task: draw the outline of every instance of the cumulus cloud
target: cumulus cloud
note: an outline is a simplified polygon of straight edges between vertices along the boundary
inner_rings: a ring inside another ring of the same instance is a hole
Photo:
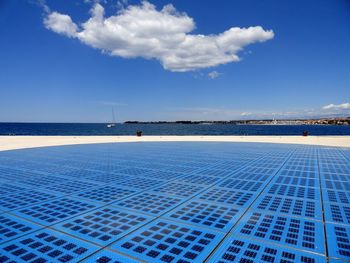
[[[91,10],[91,17],[85,22],[78,26],[69,15],[52,12],[48,14],[44,21],[45,26],[56,33],[75,38],[88,45],[111,55],[126,58],[134,58],[139,57],[159,60],[163,67],[168,70],[182,72],[215,66],[240,61],[238,53],[247,45],[259,42],[263,42],[273,38],[274,34],[272,30],[265,30],[260,26],[256,26],[245,28],[233,27],[217,35],[190,34],[195,28],[195,21],[185,13],[178,12],[172,4],[165,5],[160,11],[152,4],[144,0],[140,5],[130,5],[120,10],[114,15],[105,18],[103,5],[96,3]]]
[[[332,104],[326,105],[321,108],[324,110],[345,110],[350,109],[350,103],[345,103],[341,104]]]
[[[78,27],[72,20],[68,15],[61,14],[56,12],[51,12],[44,20],[44,25],[49,29],[57,33],[67,35],[65,36],[72,37],[76,37],[77,33]]]
[[[218,78],[222,73],[221,73],[217,71],[211,71],[213,72],[209,72],[208,75],[209,78],[212,79]]]

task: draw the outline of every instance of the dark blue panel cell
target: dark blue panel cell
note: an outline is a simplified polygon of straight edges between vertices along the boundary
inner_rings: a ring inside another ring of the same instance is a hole
[[[159,219],[141,228],[113,244],[111,248],[136,258],[150,262],[203,262],[223,237],[223,235],[214,231],[170,221]]]
[[[123,208],[153,215],[159,215],[164,213],[168,211],[178,205],[182,203],[184,200],[180,198],[168,196],[166,195],[149,192],[145,192],[138,195],[130,197],[119,202],[113,203],[113,206],[118,206]]]
[[[210,263],[228,263],[232,262],[249,263],[254,263],[258,262],[265,263],[273,262],[286,263],[299,263],[303,262],[308,263],[326,263],[327,261],[325,256],[304,252],[306,251],[300,251],[287,248],[283,246],[278,246],[248,239],[238,237],[234,235],[229,235],[214,254],[208,261]]]
[[[322,222],[291,217],[279,215],[280,214],[271,214],[256,212],[253,211],[246,214],[235,228],[233,234],[242,236],[270,243],[282,244],[288,247],[311,251],[323,254],[325,253],[323,227]]]
[[[50,225],[64,220],[72,217],[86,211],[91,210],[97,207],[97,205],[85,201],[81,201],[73,198],[68,197],[66,198],[61,198],[31,206],[11,212],[14,214],[40,224],[45,225]]]
[[[17,263],[26,262],[77,262],[94,252],[99,248],[97,247],[52,230],[45,229],[6,243],[0,246],[0,262],[15,262]]]
[[[225,232],[228,232],[241,216],[244,210],[240,208],[221,204],[217,204],[209,203],[201,201],[190,201],[173,210],[165,215],[167,218],[185,223],[197,225],[202,227],[206,227]]]
[[[28,222],[16,217],[12,216],[8,214],[1,214],[0,217],[0,244],[10,240],[16,238],[34,231],[40,229],[41,227],[35,224]]]

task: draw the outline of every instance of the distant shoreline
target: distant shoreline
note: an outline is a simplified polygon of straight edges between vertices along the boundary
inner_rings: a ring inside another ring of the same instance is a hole
[[[333,118],[311,119],[282,119],[276,120],[272,119],[254,120],[240,120],[218,121],[187,121],[189,120],[181,121],[125,121],[124,124],[203,124],[216,124],[251,125],[350,125],[350,117],[346,117],[344,118]]]

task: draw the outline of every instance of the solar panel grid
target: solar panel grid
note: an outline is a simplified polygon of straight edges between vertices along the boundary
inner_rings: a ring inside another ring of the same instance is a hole
[[[82,239],[88,242],[92,242],[101,246],[105,246],[122,237],[150,221],[153,217],[124,210],[109,206],[104,207],[70,219],[58,224],[51,226],[55,229],[64,232]]]
[[[322,222],[307,219],[297,218],[282,215],[257,212],[252,211],[247,213],[233,231],[233,235],[237,235],[270,243],[282,243],[289,247],[299,248],[313,252],[324,254],[325,251],[323,239],[324,239]]]
[[[1,244],[10,240],[16,238],[34,231],[40,229],[40,226],[37,225],[26,221],[8,214],[1,214],[0,217],[0,244]]]
[[[247,144],[216,144],[209,147],[199,143],[146,143],[142,144],[72,146],[13,151],[0,156],[0,173],[10,176],[13,169],[7,163],[22,164],[20,171],[27,171],[30,167],[36,176],[26,176],[22,173],[12,174],[21,185],[7,179],[5,185],[0,185],[0,195],[11,196],[19,192],[26,193],[28,188],[43,186],[38,190],[57,197],[37,204],[22,205],[19,201],[25,201],[29,196],[17,201],[20,206],[8,214],[0,213],[0,245],[2,235],[9,235],[0,247],[0,262],[22,262],[40,260],[57,261],[64,249],[44,243],[41,251],[29,248],[20,242],[27,236],[41,243],[32,236],[47,231],[79,243],[85,252],[81,257],[72,253],[62,260],[74,262],[82,260],[86,262],[239,262],[326,262],[326,256],[321,205],[325,208],[327,239],[330,261],[350,261],[349,221],[350,194],[347,176],[349,160],[339,149],[303,146],[275,145],[252,147]],[[1,225],[1,216],[14,218],[26,228],[26,224],[39,227],[27,232],[12,235],[10,226]],[[205,239],[202,235],[186,234],[191,231],[215,236],[214,240],[206,240],[204,245],[197,240]],[[48,256],[50,249],[59,250]],[[59,178],[67,180],[56,183]],[[37,231],[44,226],[49,228]],[[319,174],[318,161],[321,169]],[[188,231],[184,233],[180,229]]]
[[[306,199],[298,198],[291,198],[283,196],[276,195],[264,194],[259,197],[254,203],[252,207],[252,210],[256,211],[260,210],[266,212],[275,213],[283,215],[287,215],[292,216],[309,219],[322,220],[322,208],[320,202]]]
[[[28,191],[24,191],[6,195],[1,197],[0,200],[0,210],[4,212],[5,212],[28,206],[35,204],[40,203],[58,198],[60,196],[58,195],[57,195],[41,191],[27,190]]]
[[[209,263],[222,263],[239,262],[243,263],[268,262],[293,263],[298,263],[302,262],[309,263],[323,263],[327,262],[326,258],[319,255],[291,249],[282,246],[267,244],[266,243],[234,236],[229,236],[212,257],[210,258]]]
[[[47,226],[64,220],[97,207],[95,204],[80,200],[69,197],[65,197],[56,199],[31,206],[19,209],[12,212],[12,214],[22,217],[33,222]]]
[[[0,246],[1,253],[0,256],[0,262],[13,262],[14,259],[17,263],[26,262],[77,262],[97,250],[97,247],[62,234],[58,232],[46,229],[20,238],[17,240],[8,242]]]

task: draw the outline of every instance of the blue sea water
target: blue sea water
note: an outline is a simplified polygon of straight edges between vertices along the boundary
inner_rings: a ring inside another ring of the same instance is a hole
[[[350,135],[350,126],[324,125],[244,125],[222,124],[205,125],[189,124],[118,124],[112,128],[107,128],[106,124],[98,123],[0,123],[0,135],[88,135],[134,135],[138,130],[142,131],[144,135],[301,135],[303,131],[308,131],[310,135]]]

